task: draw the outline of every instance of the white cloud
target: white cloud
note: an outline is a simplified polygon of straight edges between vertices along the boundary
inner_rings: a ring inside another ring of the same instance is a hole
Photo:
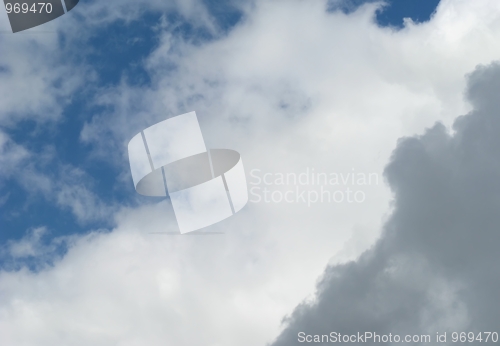
[[[57,205],[62,209],[70,211],[76,217],[77,221],[83,224],[90,221],[96,221],[109,220],[109,216],[113,214],[116,210],[116,206],[105,204],[94,190],[91,178],[82,170],[71,166],[56,164],[56,173],[48,175],[37,169],[38,167],[34,165],[26,168],[19,174],[18,179],[29,195],[38,193],[43,195],[46,200]]]
[[[63,109],[71,100],[71,95],[85,78],[81,70],[71,68],[69,64],[62,59],[57,32],[51,24],[44,32],[40,29],[25,33],[16,34],[8,33],[9,28],[6,13],[0,13],[0,47],[1,51],[0,60],[0,124],[11,126],[24,119],[31,119],[37,122],[44,122],[48,120],[55,120],[59,118]],[[4,12],[3,7],[0,12]]]
[[[1,131],[0,132],[0,179],[4,179],[10,176],[18,169],[20,165],[28,159],[30,155],[26,149],[12,141],[8,135]]]
[[[93,190],[90,180],[87,174],[81,170],[73,167],[63,167],[59,173],[59,177],[53,187],[56,201],[60,207],[69,209],[80,222],[84,223],[88,221],[105,220],[116,211],[115,207],[105,204]]]
[[[71,243],[72,237],[70,236],[66,236],[54,238],[49,242],[44,242],[44,238],[48,238],[50,231],[45,227],[39,227],[30,230],[24,237],[19,240],[9,240],[3,247],[0,252],[0,253],[7,262],[3,263],[5,269],[5,264],[14,266],[10,269],[16,268],[19,269],[24,263],[18,263],[19,260],[31,258],[36,258],[35,263],[41,267],[38,269],[44,269],[47,264],[45,261],[51,262],[57,256],[56,252],[59,248],[57,247],[66,246]]]
[[[278,320],[285,311],[280,303],[284,282],[270,275],[278,268],[268,267],[264,257],[273,256],[273,245],[257,241],[262,235],[249,234],[245,242],[238,233],[229,232],[225,235],[199,236],[186,237],[149,234],[145,232],[175,230],[175,224],[158,217],[167,206],[163,203],[157,206],[124,212],[126,220],[113,233],[91,235],[80,238],[66,256],[52,268],[34,274],[27,271],[0,273],[0,287],[2,294],[0,316],[5,317],[0,325],[2,341],[8,344],[28,344],[34,339],[38,345],[52,344],[58,336],[75,345],[93,344],[98,345],[116,344],[127,345],[152,344],[193,344],[205,342],[209,344],[228,343],[241,338],[241,344],[257,344],[262,337],[254,330],[273,330],[266,320],[271,316]],[[149,230],[140,232],[146,222],[149,226]],[[255,320],[255,313],[262,315],[260,320]],[[118,306],[127,307],[117,314]],[[40,296],[45,297],[43,303],[37,301]],[[22,240],[16,248],[25,247]]]
[[[125,83],[101,96],[97,102],[113,106],[115,111],[90,120],[81,136],[84,141],[100,146],[101,152],[125,156],[125,143],[137,132],[165,117],[196,109],[209,148],[231,148],[240,151],[247,172],[256,167],[264,172],[302,172],[308,167],[327,172],[381,172],[399,136],[416,133],[440,119],[447,124],[470,108],[461,97],[465,84],[464,75],[480,63],[487,63],[499,56],[500,47],[493,42],[500,32],[500,5],[494,1],[443,1],[431,23],[409,26],[398,32],[373,24],[374,5],[366,6],[351,15],[325,12],[326,3],[295,1],[263,2],[248,10],[244,21],[226,36],[202,45],[186,43],[166,32],[146,63],[154,81],[152,89],[132,87]],[[310,293],[328,260],[348,241],[351,247],[339,259],[356,257],[370,243],[357,241],[353,230],[375,240],[391,199],[388,190],[382,185],[367,190],[367,201],[362,204],[319,204],[308,208],[301,204],[249,204],[242,212],[210,229],[227,231],[224,236],[184,237],[149,235],[149,231],[176,230],[165,204],[124,211],[116,215],[118,226],[113,232],[82,237],[62,260],[52,268],[35,274],[25,271],[1,273],[0,333],[8,344],[154,345],[256,345],[271,341],[279,331],[281,318]]]

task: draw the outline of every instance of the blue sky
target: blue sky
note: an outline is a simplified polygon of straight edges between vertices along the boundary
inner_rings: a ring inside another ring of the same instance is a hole
[[[415,22],[421,23],[429,20],[432,14],[436,9],[439,3],[439,0],[423,0],[419,1],[409,0],[394,0],[392,1],[387,1],[387,6],[378,12],[376,17],[377,23],[381,26],[391,26],[397,28],[403,27],[403,18],[410,18]],[[349,12],[354,10],[362,4],[370,2],[376,2],[376,0],[371,1],[361,0],[348,0],[350,1],[341,2],[340,6],[342,10]]]

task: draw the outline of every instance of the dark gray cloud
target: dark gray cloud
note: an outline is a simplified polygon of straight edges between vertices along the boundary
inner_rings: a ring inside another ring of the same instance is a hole
[[[385,334],[432,334],[434,339],[436,332],[471,331],[499,331],[500,307],[500,96],[500,64],[493,64],[486,67],[478,67],[468,78],[467,96],[474,108],[472,112],[457,119],[453,125],[454,133],[450,134],[439,122],[420,136],[400,139],[385,172],[386,176],[394,195],[394,210],[379,241],[356,261],[327,268],[317,287],[317,296],[314,302],[303,302],[285,320],[285,329],[272,345],[287,346],[298,344],[298,333],[303,332],[310,335],[336,332],[347,334],[369,331]]]

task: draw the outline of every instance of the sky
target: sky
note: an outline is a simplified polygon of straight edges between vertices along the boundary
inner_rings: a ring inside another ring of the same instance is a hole
[[[103,2],[82,0],[71,12],[39,27],[12,34],[4,8],[0,9],[0,345],[286,345],[303,344],[297,335],[367,332],[406,335],[448,333],[448,343],[452,332],[496,332],[498,318],[497,213],[500,170],[496,132],[500,70],[499,64],[500,4],[493,0],[406,0],[385,2],[346,0],[314,1],[137,1]],[[206,228],[207,236],[170,236],[179,230],[169,199],[140,196],[133,188],[126,144],[137,133],[161,120],[195,110],[208,148],[229,148],[241,153],[251,199],[245,208],[230,218]],[[320,197],[323,188],[340,193],[343,201],[279,201],[272,196],[304,194]],[[312,180],[321,172],[338,183],[280,183],[279,176],[302,174]]]

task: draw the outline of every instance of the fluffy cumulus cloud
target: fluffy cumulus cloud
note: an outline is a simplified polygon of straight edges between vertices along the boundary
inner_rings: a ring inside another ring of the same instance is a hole
[[[435,332],[471,331],[475,332],[496,331],[500,316],[497,296],[500,288],[498,263],[500,259],[497,247],[500,237],[498,230],[500,201],[500,161],[498,132],[500,128],[499,100],[496,96],[500,89],[500,64],[494,64],[487,67],[479,67],[469,78],[468,96],[474,108],[472,112],[457,119],[453,126],[455,132],[452,136],[440,122],[420,136],[401,139],[385,172],[395,197],[394,211],[386,224],[381,239],[356,261],[327,268],[318,287],[317,296],[314,302],[301,304],[287,319],[287,328],[272,345],[300,345],[298,334],[322,335],[334,332],[350,335],[368,331],[383,334],[414,335],[427,332],[435,339]]]
[[[494,97],[487,85],[494,83],[495,68],[481,70],[470,77],[469,101],[464,100],[465,75],[482,63],[488,63],[500,54],[494,38],[500,34],[500,5],[495,1],[442,1],[431,22],[416,25],[410,22],[400,31],[378,27],[373,20],[377,5],[369,4],[350,14],[327,11],[327,3],[295,1],[259,2],[247,8],[243,20],[232,30],[203,43],[186,40],[159,25],[160,42],[143,63],[152,83],[139,86],[122,81],[118,86],[105,89],[93,102],[104,110],[89,119],[79,137],[97,153],[123,167],[122,179],[129,179],[126,160],[126,142],[140,130],[170,116],[196,109],[208,148],[232,148],[241,152],[251,187],[281,192],[298,186],[258,183],[265,173],[298,174],[309,171],[344,174],[379,174],[379,184],[365,185],[350,183],[330,188],[361,190],[367,197],[362,203],[250,203],[242,212],[208,229],[225,234],[179,236],[156,233],[178,231],[168,201],[112,212],[117,228],[47,244],[40,229],[3,249],[3,256],[19,259],[39,256],[48,264],[0,271],[0,340],[7,345],[198,345],[262,345],[276,338],[276,344],[294,344],[299,327],[310,333],[327,330],[334,322],[346,329],[408,330],[410,323],[422,330],[469,326],[480,310],[485,314],[476,324],[486,328],[496,312],[474,293],[492,294],[495,283],[473,290],[471,277],[486,281],[493,268],[487,267],[486,258],[493,240],[494,184]],[[80,181],[81,171],[69,167],[68,191],[52,191],[51,198],[85,217],[92,200],[84,198],[80,206],[67,203],[83,193],[72,189],[73,181]],[[376,239],[386,218],[382,239],[356,262],[329,267],[320,284],[317,296],[313,296],[315,284],[328,262],[337,263],[354,259]],[[421,137],[400,141],[385,172],[396,202],[390,207],[391,191],[383,185],[382,174],[399,137],[425,131]],[[304,297],[309,299],[290,316],[281,336],[281,321]],[[453,136],[446,131],[458,114],[466,114],[474,106],[474,114],[456,120]],[[466,243],[485,249],[474,260]],[[424,129],[438,120],[445,123],[430,130]],[[64,256],[57,250],[62,243],[68,248]],[[318,186],[305,185],[298,188],[318,191]],[[418,314],[409,314],[418,302]],[[346,311],[333,316],[333,309]]]

